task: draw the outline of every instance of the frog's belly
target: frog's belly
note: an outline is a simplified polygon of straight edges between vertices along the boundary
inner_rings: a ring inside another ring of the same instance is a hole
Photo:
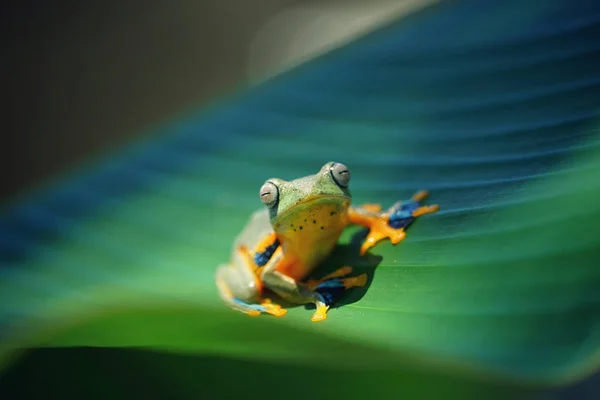
[[[323,261],[328,257],[336,246],[341,234],[348,224],[347,212],[345,208],[338,205],[325,205],[317,209],[307,210],[306,215],[302,213],[296,215],[295,222],[279,226],[277,230],[281,242],[285,261],[279,271],[297,280],[303,279],[309,274]]]
[[[335,247],[339,238],[339,234],[334,238],[333,236],[325,240],[310,242],[306,242],[302,244],[294,243],[289,243],[283,247],[283,252],[285,261],[278,270],[288,276],[296,280],[301,280],[305,278],[329,256]]]

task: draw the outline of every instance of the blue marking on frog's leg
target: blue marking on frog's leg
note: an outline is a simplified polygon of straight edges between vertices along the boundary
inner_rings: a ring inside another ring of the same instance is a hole
[[[419,203],[428,196],[428,192],[424,191],[419,191],[410,200],[396,203],[388,212],[390,216],[389,215],[388,225],[395,229],[405,229],[413,223],[416,218],[422,215],[432,213],[439,209],[439,205],[423,206]]]
[[[248,309],[257,311],[261,313],[263,313],[267,312],[267,308],[265,306],[257,304],[251,304],[237,298],[232,298],[233,303],[234,302],[243,308],[247,308]]]
[[[254,256],[254,261],[258,267],[266,265],[273,255],[275,251],[276,251],[280,244],[279,240],[275,239],[273,243],[265,248],[265,250],[261,252],[257,252]]]
[[[319,284],[316,288],[316,290],[321,289],[329,289],[336,288],[345,287],[343,282],[342,279],[338,278],[334,278],[325,281]]]
[[[346,289],[341,279],[339,278],[334,278],[322,282],[313,290],[320,295],[324,304],[328,307],[332,305],[336,301],[343,295]]]
[[[326,306],[330,306],[342,297],[345,291],[353,287],[364,286],[367,282],[367,274],[362,274],[354,277],[345,278],[335,277],[337,278],[328,279],[319,283],[315,290],[319,294],[320,294]]]
[[[390,217],[389,215],[388,225],[393,228],[396,229],[406,228],[414,222],[415,218],[413,214],[414,211],[420,207],[419,203],[413,200],[411,200],[404,202],[400,203],[390,211]]]

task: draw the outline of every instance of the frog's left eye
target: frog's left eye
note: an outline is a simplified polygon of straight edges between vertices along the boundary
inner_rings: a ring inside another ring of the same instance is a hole
[[[279,196],[279,189],[274,183],[270,182],[266,182],[260,189],[260,196],[261,202],[271,209],[273,207],[277,204]]]
[[[338,163],[333,163],[330,168],[330,173],[333,179],[339,187],[345,188],[348,186],[350,179],[350,172],[348,168],[344,164]]]

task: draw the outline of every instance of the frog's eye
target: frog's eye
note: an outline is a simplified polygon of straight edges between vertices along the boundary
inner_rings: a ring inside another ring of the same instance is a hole
[[[279,189],[274,183],[270,182],[266,182],[260,189],[260,198],[263,204],[270,208],[274,207],[277,204],[279,196]]]
[[[344,164],[338,163],[333,163],[330,168],[330,173],[333,179],[339,187],[345,188],[348,186],[350,179],[350,172],[348,168]]]

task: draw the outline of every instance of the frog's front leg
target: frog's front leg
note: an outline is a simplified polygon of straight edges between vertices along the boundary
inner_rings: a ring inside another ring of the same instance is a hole
[[[310,281],[310,283],[305,283],[299,282],[278,270],[286,264],[281,249],[278,249],[271,260],[262,271],[261,276],[261,280],[265,286],[287,301],[296,304],[305,304],[314,303],[316,307],[316,311],[310,319],[314,322],[325,320],[331,303],[327,297],[327,293],[333,290],[338,289],[345,290],[357,286],[364,286],[366,283],[366,274],[356,277],[340,278],[352,272],[351,267],[344,267],[325,277],[317,281]]]
[[[381,212],[381,207],[376,204],[368,204],[361,207],[350,207],[349,211],[350,223],[368,227],[370,231],[365,241],[361,247],[360,253],[363,255],[372,247],[377,243],[385,238],[389,238],[393,244],[397,244],[404,239],[406,235],[405,230],[417,217],[437,211],[440,205],[423,206],[419,203],[428,196],[428,191],[418,191],[408,202],[398,202],[385,212]]]
[[[262,284],[256,274],[256,265],[247,248],[241,245],[237,250],[231,265],[222,265],[217,269],[216,282],[220,296],[225,303],[231,308],[242,312],[252,316],[257,316],[263,313],[267,313],[277,316],[281,316],[285,315],[287,311],[278,305],[273,304],[268,300],[262,300]]]

